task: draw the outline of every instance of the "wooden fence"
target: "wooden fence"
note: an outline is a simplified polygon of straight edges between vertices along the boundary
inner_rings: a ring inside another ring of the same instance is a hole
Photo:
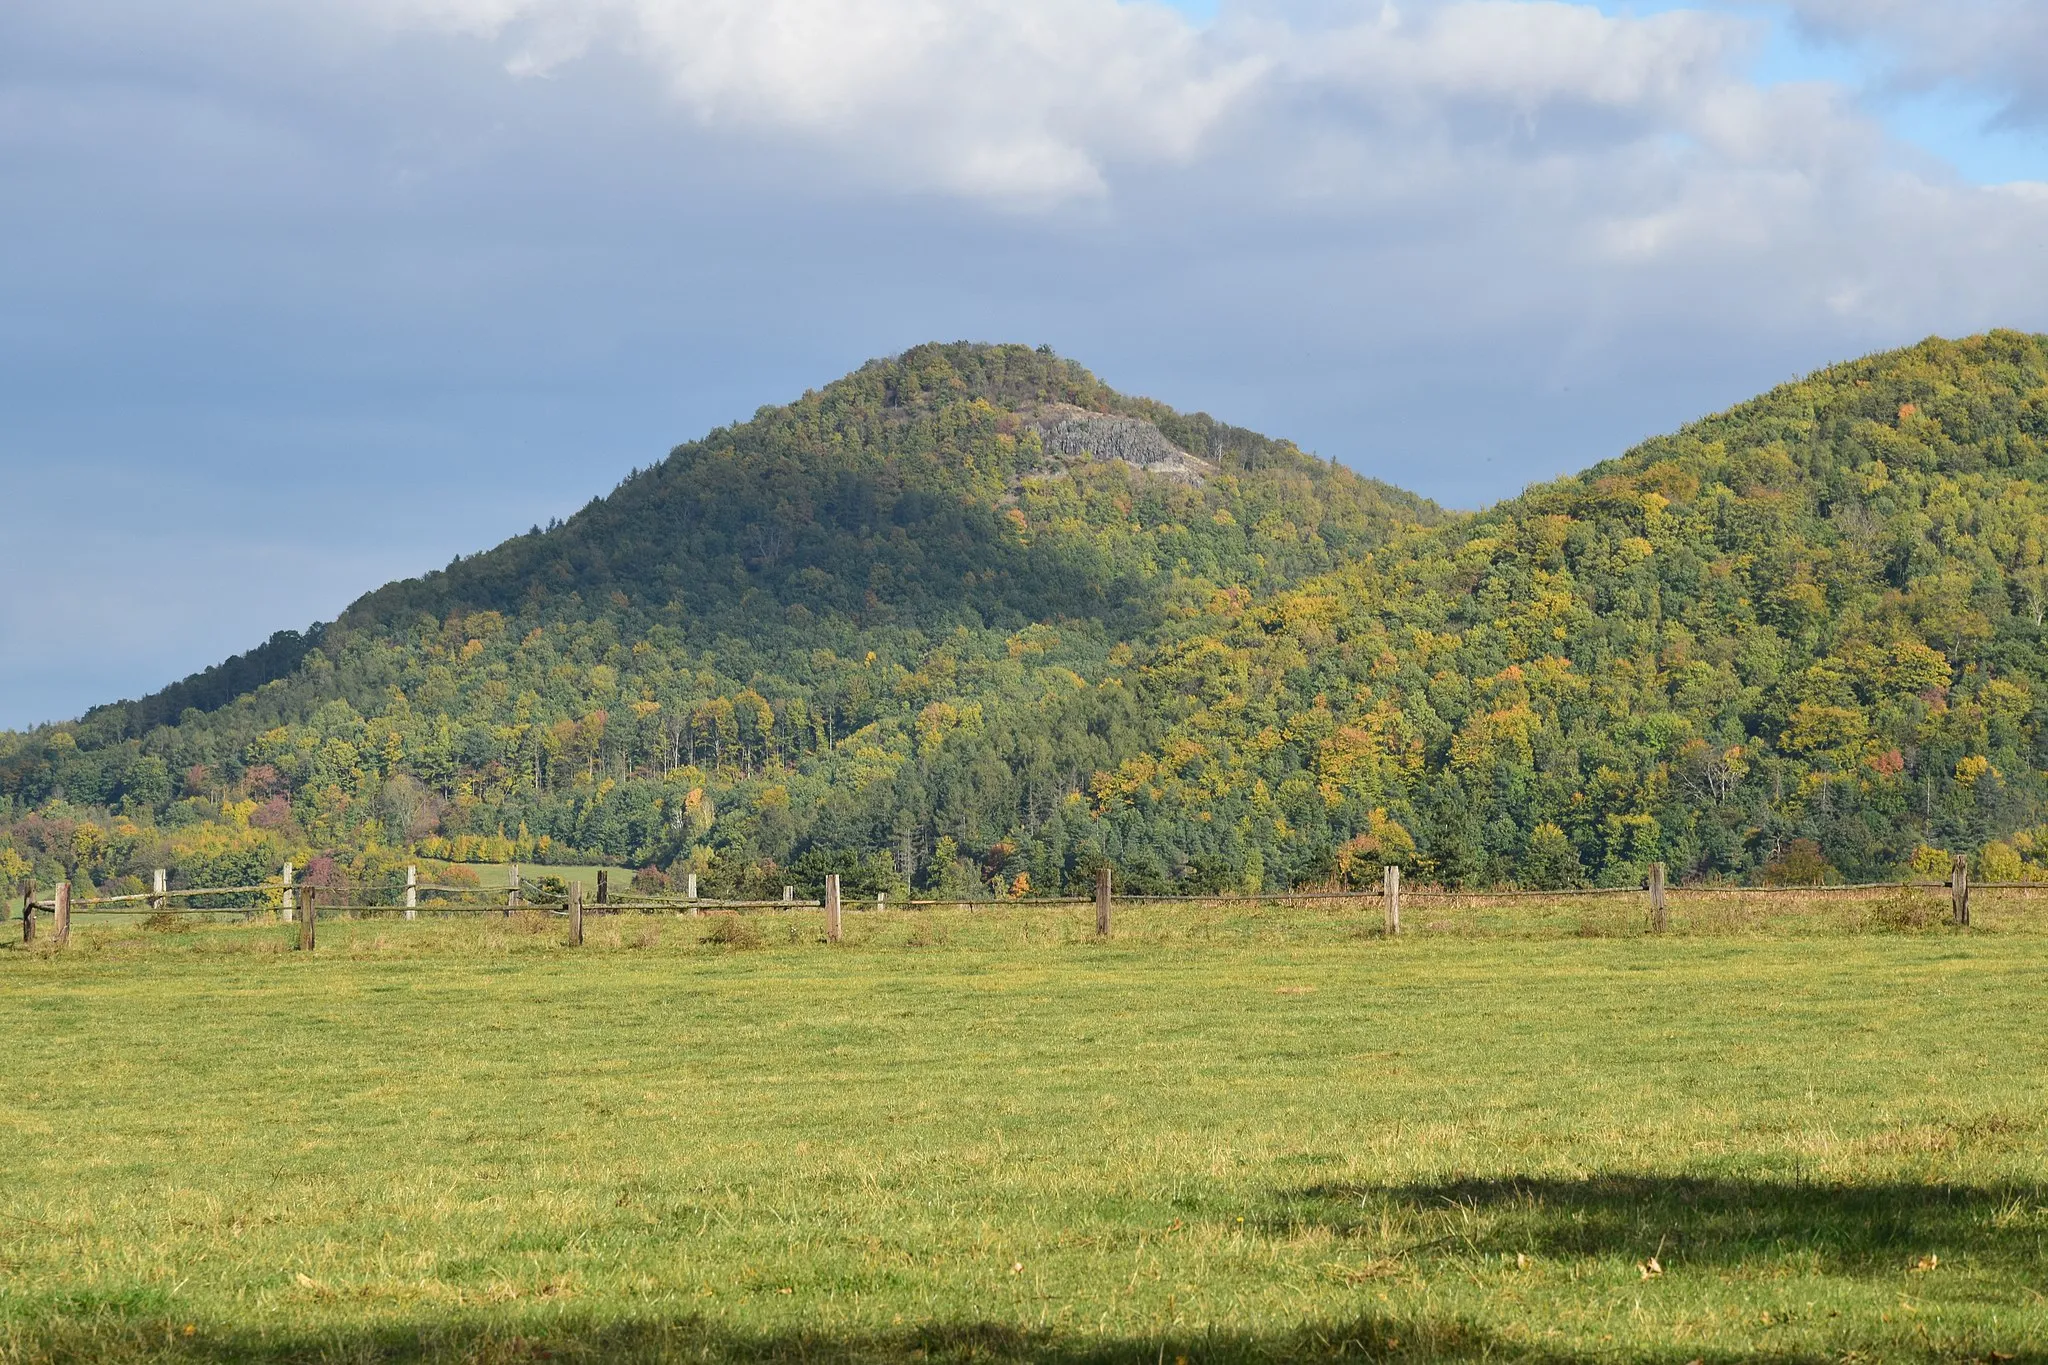
[[[395,904],[353,903],[339,892],[298,882],[292,864],[286,864],[278,880],[251,886],[170,890],[166,870],[155,870],[152,891],[74,900],[69,881],[58,884],[49,902],[36,901],[32,886],[21,887],[22,943],[39,943],[39,915],[51,915],[49,941],[61,947],[69,942],[73,915],[202,916],[277,914],[282,921],[298,923],[300,948],[314,950],[318,917],[491,915],[507,916],[522,909],[566,918],[571,945],[583,943],[584,888],[572,881],[560,902],[528,899],[517,867],[504,891],[421,883],[413,866]],[[1666,867],[1658,862],[1641,887],[1489,890],[1403,889],[1399,866],[1384,867],[1380,884],[1355,890],[1177,895],[1116,895],[1110,868],[1099,869],[1093,896],[1032,898],[1010,901],[909,898],[896,902],[904,909],[1094,906],[1098,936],[1111,936],[1116,903],[1243,904],[1379,903],[1385,934],[1400,935],[1402,903],[1582,898],[1641,898],[1653,933],[1669,929]],[[827,875],[821,900],[799,899],[788,885],[779,900],[700,899],[694,874],[688,877],[683,895],[614,894],[600,870],[591,907],[598,913],[670,913],[689,916],[771,910],[823,909],[830,942],[842,941],[844,908],[839,875]],[[1969,926],[1972,890],[2048,890],[2048,884],[2024,882],[1971,882],[1965,858],[1956,857],[1946,882],[1918,881],[1840,885],[1757,887],[1705,885],[1682,888],[1685,895],[1819,895],[1911,889],[1948,892],[1952,924]],[[263,903],[240,906],[196,905],[185,902],[231,897],[261,897]],[[886,895],[876,895],[874,910],[888,909]],[[450,898],[493,897],[488,905]]]

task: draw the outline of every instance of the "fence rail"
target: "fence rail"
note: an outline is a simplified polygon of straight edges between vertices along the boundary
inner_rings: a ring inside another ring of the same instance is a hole
[[[132,916],[250,915],[274,912],[301,922],[301,947],[313,948],[312,921],[321,916],[500,915],[522,910],[569,918],[572,944],[581,944],[584,914],[672,913],[693,915],[768,910],[825,910],[830,940],[839,941],[840,877],[828,875],[823,899],[796,898],[790,885],[780,899],[714,899],[695,896],[696,877],[690,876],[686,895],[646,893],[610,894],[605,873],[599,876],[596,901],[585,905],[581,883],[570,882],[564,901],[527,901],[516,864],[508,888],[422,884],[411,867],[397,903],[327,901],[337,890],[295,882],[293,865],[287,863],[278,881],[238,887],[169,889],[166,870],[156,870],[153,891],[72,900],[70,882],[60,883],[51,901],[37,901],[32,886],[21,887],[22,942],[35,943],[38,915],[53,915],[55,944],[67,943],[73,914]],[[1381,884],[1344,890],[1308,890],[1267,893],[1114,894],[1112,869],[1099,869],[1094,896],[978,899],[908,898],[894,903],[904,909],[1095,907],[1098,935],[1110,936],[1114,904],[1209,905],[1348,902],[1381,904],[1388,936],[1400,934],[1400,901],[1477,902],[1573,898],[1644,898],[1656,933],[1666,930],[1670,897],[1811,895],[1906,890],[1949,894],[1954,924],[1968,926],[1972,892],[2048,890],[2048,882],[2018,881],[1971,882],[1965,859],[1955,858],[1949,880],[1789,886],[1666,885],[1664,865],[1654,864],[1643,887],[1520,888],[1402,888],[1398,867],[1384,867]],[[251,895],[276,898],[269,904],[246,906],[173,905],[173,901]],[[874,908],[887,908],[887,898],[877,895]],[[421,896],[466,898],[461,903]]]
[[[203,896],[253,894],[294,889],[279,882],[260,885],[228,888],[168,890],[132,893],[108,897],[85,898],[74,902],[75,906],[94,906],[137,901],[156,901],[172,899],[187,899]]]

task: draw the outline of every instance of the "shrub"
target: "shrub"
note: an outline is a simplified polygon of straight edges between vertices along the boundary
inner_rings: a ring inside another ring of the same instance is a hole
[[[508,926],[517,932],[533,935],[537,935],[549,932],[552,928],[552,916],[545,911],[529,908],[520,908],[509,917]]]
[[[1910,860],[1911,871],[1923,877],[1946,879],[1951,874],[1952,858],[1947,850],[1934,848],[1923,843],[1916,846]]]
[[[714,922],[701,939],[702,943],[740,949],[758,948],[764,943],[761,931],[753,922],[738,914],[725,914],[714,917]]]
[[[1997,841],[1986,843],[1979,856],[1979,874],[1981,880],[1989,882],[2013,882],[2025,880],[2027,869],[2021,856],[2011,845]]]
[[[1768,884],[1781,886],[1820,885],[1825,883],[1836,873],[1822,854],[1818,844],[1812,839],[1796,839],[1786,846],[1765,865],[1764,878]]]
[[[1871,904],[1866,914],[1868,928],[1878,932],[1913,932],[1925,930],[1937,924],[1943,916],[1943,908],[1936,897],[1908,885],[1901,885]]]

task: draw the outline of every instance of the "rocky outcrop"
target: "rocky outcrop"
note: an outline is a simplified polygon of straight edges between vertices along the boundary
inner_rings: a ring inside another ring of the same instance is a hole
[[[1100,413],[1066,405],[1045,407],[1036,420],[1046,455],[1062,462],[1087,458],[1120,460],[1145,472],[1199,484],[1215,471],[1213,466],[1176,446],[1152,423],[1136,418]]]

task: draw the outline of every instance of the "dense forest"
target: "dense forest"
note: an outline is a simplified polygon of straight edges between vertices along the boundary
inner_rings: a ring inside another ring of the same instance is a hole
[[[0,874],[128,889],[159,865],[185,886],[246,882],[293,858],[318,880],[386,881],[403,862],[617,862],[651,882],[693,870],[710,893],[759,892],[841,871],[853,890],[997,897],[1072,892],[1106,860],[1133,891],[1252,890],[1373,880],[1385,862],[1442,885],[1632,884],[1654,860],[1691,880],[1874,880],[1937,869],[1962,852],[1989,878],[2048,873],[2048,339],[2000,332],[1841,364],[1476,515],[1458,515],[1254,433],[1122,395],[1043,348],[924,346],[676,450],[565,521],[363,598],[333,623],[291,633],[150,697],[0,740]]]

